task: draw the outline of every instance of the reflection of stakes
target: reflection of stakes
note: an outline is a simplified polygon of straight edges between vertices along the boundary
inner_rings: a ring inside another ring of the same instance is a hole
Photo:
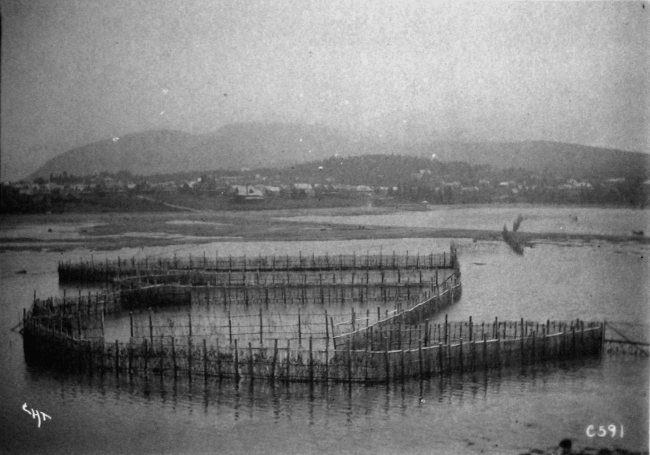
[[[176,354],[175,345],[175,338],[173,335],[171,338],[172,362],[173,364],[173,373],[174,377],[176,377],[177,371]]]
[[[235,338],[234,343],[234,354],[235,358],[234,363],[234,370],[235,380],[238,381],[240,380],[239,369],[239,355],[238,350],[237,341]]]
[[[278,340],[277,337],[274,341],[274,351],[272,364],[271,375],[271,379],[275,379],[275,372],[277,360],[278,352]]]
[[[288,382],[290,379],[290,339],[287,339],[287,344],[286,369],[286,373],[285,377]]]

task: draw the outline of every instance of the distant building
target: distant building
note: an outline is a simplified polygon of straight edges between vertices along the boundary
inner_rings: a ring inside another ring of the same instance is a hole
[[[364,185],[359,185],[356,187],[356,191],[361,194],[372,195],[374,191],[373,190],[370,186]]]
[[[255,201],[260,201],[264,200],[264,194],[263,189],[256,186],[250,185],[233,185],[235,200],[242,202]]]
[[[77,192],[82,192],[87,191],[88,187],[88,185],[84,183],[78,183],[70,186],[70,190]]]
[[[312,184],[306,183],[294,183],[293,186],[293,193],[295,197],[315,197],[315,191]]]
[[[264,188],[265,192],[267,195],[276,196],[280,196],[282,191],[281,187],[277,186],[266,185]]]

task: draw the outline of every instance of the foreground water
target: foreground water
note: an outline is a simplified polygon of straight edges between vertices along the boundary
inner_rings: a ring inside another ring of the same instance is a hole
[[[62,293],[55,269],[59,259],[97,258],[99,254],[80,250],[68,253],[40,252],[8,252],[0,254],[0,349],[1,375],[0,452],[23,453],[352,453],[518,453],[532,447],[548,447],[568,436],[581,445],[620,447],[636,450],[648,450],[648,359],[618,355],[532,369],[479,374],[386,386],[274,384],[194,381],[118,380],[111,375],[97,376],[64,374],[25,364],[20,334],[10,331],[34,296],[43,297]],[[496,315],[501,319],[605,319],[643,336],[647,331],[649,293],[648,246],[629,243],[580,242],[567,244],[537,244],[522,257],[514,255],[502,243],[457,240],[462,270],[463,299],[448,312],[452,321],[472,316],[475,321],[491,321]],[[311,242],[223,242],[210,245],[121,250],[100,255],[104,258],[216,252],[235,255],[368,252],[373,253],[437,252],[448,249],[450,240],[401,239],[385,240]],[[624,429],[624,437],[589,438],[587,431],[589,425],[615,425]],[[22,409],[23,403],[52,417],[40,425]]]

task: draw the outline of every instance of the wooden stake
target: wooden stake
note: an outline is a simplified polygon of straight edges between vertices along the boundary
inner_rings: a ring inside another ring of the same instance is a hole
[[[235,338],[234,343],[235,354],[234,356],[235,360],[234,365],[234,369],[235,381],[239,381],[240,377],[239,372],[239,357],[238,352],[237,341]]]
[[[483,334],[483,361],[485,370],[487,371],[488,367],[487,350],[487,334]]]
[[[220,380],[222,377],[222,367],[221,363],[220,346],[218,336],[215,341],[216,356],[217,362],[217,374]]]
[[[249,374],[251,381],[254,379],[254,362],[252,350],[252,343],[250,342],[248,343],[249,351]]]
[[[171,338],[172,350],[172,357],[173,369],[174,377],[176,377],[177,371],[176,353],[175,350],[175,337],[172,336]]]
[[[531,340],[532,345],[531,354],[531,363],[533,363],[535,362],[535,358],[536,340],[536,331],[533,331],[531,335],[532,335]]]
[[[348,378],[348,382],[352,382],[352,359],[350,338],[348,337],[346,342],[347,344],[347,366]]]
[[[496,347],[497,367],[500,368],[501,368],[501,341],[499,337],[497,335],[496,343]]]
[[[275,371],[277,362],[278,350],[278,340],[277,337],[274,341],[274,351],[272,363],[271,374],[270,376],[273,381],[275,378]]]
[[[153,333],[152,314],[152,310],[153,309],[149,308],[149,320],[150,336],[150,340],[152,344],[153,342]]]
[[[571,328],[572,343],[571,346],[571,354],[573,358],[575,358],[577,353],[576,348],[576,327],[572,323]]]
[[[424,377],[423,364],[423,363],[422,342],[420,340],[418,343],[418,349],[419,369],[419,377],[422,378]]]
[[[192,359],[193,355],[192,350],[192,341],[191,337],[188,337],[188,358],[187,356],[188,364],[188,377],[191,383],[192,375]]]
[[[164,373],[164,366],[166,358],[166,354],[164,349],[163,340],[164,336],[160,336],[160,365],[159,372],[161,380],[162,380]]]
[[[445,314],[444,333],[444,338],[445,344],[449,344],[448,320],[448,316],[449,315]]]
[[[328,321],[327,310],[325,310],[325,318],[326,336],[326,350],[330,349],[329,348],[329,326]]]
[[[130,339],[128,345],[128,369],[129,375],[131,378],[133,367],[132,368],[133,351],[133,341],[134,340]],[[90,362],[91,368],[92,370],[92,357]],[[89,348],[92,349],[90,343],[89,344]]]
[[[148,341],[145,337],[144,340],[144,367],[145,377],[147,376],[148,364]],[[103,368],[103,360],[102,362],[102,370]],[[103,341],[102,343],[102,349],[103,347]]]
[[[228,313],[229,332],[229,342],[232,346],[233,341],[232,334],[232,320],[230,310]]]
[[[309,372],[310,378],[310,382],[313,382],[314,378],[313,365],[313,359],[312,342],[312,338],[310,335],[309,340],[309,368],[310,374]]]
[[[287,355],[286,360],[287,358],[286,371],[286,375],[285,380],[288,381],[290,380],[290,366],[291,362],[290,355],[291,354],[290,347],[290,339],[288,339],[287,342]],[[287,264],[288,262],[288,257],[287,259]]]
[[[385,361],[386,379],[387,383],[390,379],[390,371],[389,350],[389,343],[387,339],[386,342],[384,359]]]
[[[116,376],[119,377],[119,363],[120,365],[119,356],[119,343],[117,339],[115,342],[115,368]]]
[[[208,375],[208,369],[207,348],[207,343],[205,337],[203,340],[203,353],[204,373],[204,378],[207,383]],[[205,255],[204,257],[204,268],[205,266]]]
[[[301,345],[301,312],[299,307],[298,309],[298,330],[299,348]]]
[[[523,317],[522,319],[521,333],[520,340],[521,357],[521,361],[522,367],[525,363],[525,357],[524,332]]]

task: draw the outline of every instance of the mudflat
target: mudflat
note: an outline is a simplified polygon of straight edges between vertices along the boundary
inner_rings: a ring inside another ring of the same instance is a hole
[[[363,215],[382,215],[420,209],[412,206],[368,207],[234,211],[214,211],[127,213],[16,215],[5,216],[0,219],[0,250],[43,250],[65,251],[80,248],[99,250],[112,250],[131,247],[156,246],[187,243],[196,244],[224,241],[307,241],[412,238],[471,238],[475,240],[501,240],[502,233],[498,230],[474,229],[470,226],[465,229],[437,227],[420,227],[393,225],[387,226],[368,223],[355,225],[336,221],[340,217]],[[640,243],[650,243],[650,237],[637,235],[623,236],[548,232],[544,233],[521,233],[523,240],[531,244],[546,241],[632,241]],[[318,215],[318,221],[292,220],[309,215]]]

